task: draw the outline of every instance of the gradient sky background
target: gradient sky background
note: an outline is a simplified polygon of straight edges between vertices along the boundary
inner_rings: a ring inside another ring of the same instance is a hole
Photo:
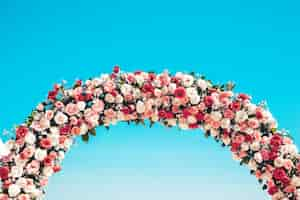
[[[228,1],[216,0],[207,1],[191,0],[180,1],[162,0],[143,1],[125,0],[98,1],[84,0],[61,1],[57,0],[41,1],[1,0],[0,5],[0,71],[1,77],[0,92],[0,129],[9,129],[15,124],[21,123],[36,104],[44,99],[54,83],[64,79],[72,83],[77,78],[85,79],[110,71],[115,64],[119,64],[124,71],[143,70],[153,70],[159,72],[167,68],[172,72],[181,71],[187,72],[194,71],[205,75],[213,81],[223,83],[233,79],[237,84],[236,91],[250,93],[256,102],[266,100],[273,114],[278,119],[280,127],[289,129],[298,146],[300,146],[300,99],[299,89],[300,55],[300,24],[299,1],[265,1],[255,0],[251,1],[235,0]],[[255,178],[249,175],[249,171],[231,160],[231,153],[223,149],[211,139],[204,139],[202,131],[179,131],[175,128],[167,129],[158,125],[151,129],[138,126],[129,126],[120,124],[107,131],[102,128],[98,129],[97,136],[88,144],[77,143],[67,156],[63,165],[63,171],[50,179],[46,200],[92,200],[96,199],[111,200],[187,200],[205,199],[216,200],[238,200],[269,199],[261,189]]]

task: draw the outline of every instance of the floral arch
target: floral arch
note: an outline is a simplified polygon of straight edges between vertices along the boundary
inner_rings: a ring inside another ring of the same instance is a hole
[[[202,129],[207,136],[211,136],[223,145],[229,147],[235,160],[249,167],[250,171],[258,180],[274,200],[300,200],[300,156],[296,147],[286,132],[278,130],[276,121],[264,105],[256,105],[250,102],[250,96],[243,94],[236,94],[232,92],[233,84],[215,85],[208,80],[193,73],[187,74],[178,72],[174,75],[164,72],[160,74],[138,71],[131,73],[121,72],[117,65],[110,74],[104,74],[98,77],[83,82],[79,80],[70,88],[65,88],[63,84],[56,84],[53,90],[49,92],[47,100],[39,104],[24,123],[16,127],[15,136],[5,144],[8,154],[0,158],[0,176],[2,184],[0,188],[0,200],[32,200],[43,199],[44,189],[51,175],[61,170],[60,164],[64,158],[65,153],[70,149],[75,137],[81,136],[84,141],[88,141],[90,135],[94,135],[96,126],[103,126],[107,127],[120,121],[144,123],[144,120],[149,120],[151,124],[159,122],[166,126],[177,126],[182,129]]]

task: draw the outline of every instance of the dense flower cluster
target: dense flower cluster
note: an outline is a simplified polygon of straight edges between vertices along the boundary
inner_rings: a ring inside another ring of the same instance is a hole
[[[249,96],[245,94],[233,94],[232,89],[232,84],[214,85],[209,81],[192,73],[188,74],[178,72],[174,76],[166,72],[159,74],[138,71],[131,73],[122,73],[118,67],[114,67],[113,72],[85,81],[77,81],[72,88],[65,88],[60,84],[56,84],[45,102],[40,103],[24,123],[16,127],[16,136],[5,144],[9,150],[9,154],[1,158],[0,167],[0,177],[2,181],[0,192],[0,200],[21,200],[42,199],[44,194],[44,188],[52,174],[61,170],[60,164],[66,153],[70,148],[76,136],[80,136],[87,142],[90,134],[94,135],[96,126],[103,126],[107,127],[120,121],[143,123],[147,119],[151,124],[159,122],[168,127],[177,126],[182,129],[202,129],[207,136],[211,136],[223,145],[230,148],[234,159],[247,166],[271,196],[273,200],[300,200],[300,157],[297,149],[293,142],[285,132],[277,130],[277,123],[265,106],[252,104]]]

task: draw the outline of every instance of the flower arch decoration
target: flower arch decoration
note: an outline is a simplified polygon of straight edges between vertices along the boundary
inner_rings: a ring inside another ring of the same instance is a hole
[[[53,90],[49,92],[47,100],[39,104],[24,123],[16,127],[14,137],[5,143],[8,153],[0,158],[0,176],[2,184],[0,190],[0,200],[34,200],[43,199],[45,193],[44,189],[51,175],[61,170],[60,165],[66,152],[70,149],[75,137],[81,136],[84,141],[88,141],[89,137],[96,134],[95,129],[98,125],[107,127],[120,121],[140,123],[144,124],[144,120],[149,120],[151,125],[157,121],[168,127],[177,126],[182,129],[202,129],[206,136],[211,136],[223,145],[229,147],[235,160],[249,167],[251,174],[255,175],[262,186],[269,193],[273,200],[300,200],[300,156],[297,149],[289,135],[284,131],[278,130],[276,121],[266,107],[262,104],[257,105],[252,103],[250,96],[243,94],[233,94],[233,84],[215,85],[208,80],[193,73],[187,74],[179,72],[173,75],[166,71],[159,74],[148,72],[137,71],[131,73],[121,72],[119,67],[115,66],[110,74],[103,74],[99,77],[87,80],[83,83],[80,79],[70,88],[65,88],[63,84],[56,84]]]

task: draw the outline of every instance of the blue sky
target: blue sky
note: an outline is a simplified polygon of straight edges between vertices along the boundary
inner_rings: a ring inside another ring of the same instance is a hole
[[[143,70],[154,70],[158,72],[168,68],[171,72],[182,71],[187,72],[194,71],[205,75],[213,81],[222,83],[232,80],[237,84],[236,91],[250,93],[256,103],[266,99],[273,114],[278,120],[281,128],[289,129],[296,142],[300,146],[299,125],[300,114],[299,85],[300,48],[299,2],[295,0],[279,1],[248,1],[236,0],[224,1],[220,0],[204,1],[189,0],[183,1],[158,0],[146,1],[123,0],[99,1],[86,0],[58,1],[41,1],[1,0],[0,5],[0,60],[1,90],[0,107],[0,129],[9,128],[16,124],[21,123],[35,105],[46,97],[47,92],[54,83],[64,79],[72,83],[77,78],[87,79],[109,71],[115,64],[119,64],[124,71]],[[77,143],[67,156],[63,166],[63,172],[51,178],[46,200],[61,199],[72,199],[139,200],[167,199],[180,200],[185,199],[238,200],[267,199],[267,195],[261,190],[254,177],[250,176],[248,170],[231,160],[231,156],[228,150],[224,150],[211,139],[205,139],[201,131],[179,131],[175,129],[167,129],[158,125],[151,129],[120,124],[107,131],[100,127],[97,136],[88,144]]]

